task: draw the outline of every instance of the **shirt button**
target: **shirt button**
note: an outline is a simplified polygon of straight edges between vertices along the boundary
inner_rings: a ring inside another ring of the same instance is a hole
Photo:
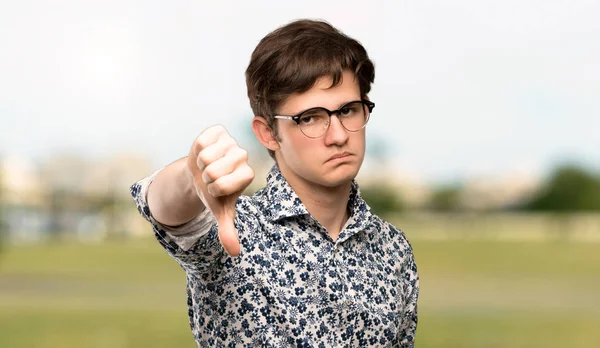
[[[346,305],[349,306],[351,306],[352,302],[350,299],[347,299],[346,301]]]

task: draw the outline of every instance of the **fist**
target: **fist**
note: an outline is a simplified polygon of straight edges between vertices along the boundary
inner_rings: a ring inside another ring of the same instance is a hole
[[[187,162],[188,169],[193,179],[195,189],[203,204],[212,212],[218,223],[219,240],[230,256],[237,256],[240,251],[240,247],[237,230],[234,225],[236,200],[254,179],[254,172],[248,164],[248,156],[247,151],[239,147],[238,143],[230,135],[223,126],[218,125],[209,128],[200,134],[191,147]]]

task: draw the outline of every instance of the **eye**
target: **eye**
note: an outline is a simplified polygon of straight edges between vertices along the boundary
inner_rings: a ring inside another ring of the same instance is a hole
[[[347,105],[340,109],[339,114],[341,116],[348,117],[355,116],[361,113],[362,104],[358,103],[351,103]]]
[[[340,114],[343,115],[349,115],[353,113],[355,111],[350,107],[345,107],[341,109],[340,110]]]
[[[328,118],[326,114],[324,114],[322,110],[316,109],[312,110],[309,110],[305,112],[300,116],[299,123],[301,125],[307,125],[317,123],[319,123]]]
[[[302,124],[309,124],[313,121],[314,117],[315,116],[302,116],[301,118],[300,116],[299,123]]]

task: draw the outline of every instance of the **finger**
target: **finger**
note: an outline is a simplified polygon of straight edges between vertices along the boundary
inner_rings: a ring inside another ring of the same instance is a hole
[[[234,139],[230,137],[226,137],[200,151],[197,156],[197,164],[199,169],[202,170],[209,165],[214,162],[224,157],[231,148],[237,147],[237,143]]]
[[[221,177],[206,186],[208,193],[214,197],[224,196],[239,192],[246,188],[251,183],[254,178],[254,171],[246,163],[237,168],[230,174]]]
[[[222,177],[233,173],[236,168],[247,162],[248,156],[247,151],[238,147],[234,147],[227,151],[226,155],[210,164],[203,170],[202,177],[204,183],[209,184],[217,180]]]
[[[196,142],[200,147],[199,150],[201,150],[217,142],[224,134],[229,135],[226,129],[221,125],[216,125],[206,129],[197,137]]]
[[[219,219],[218,224],[218,233],[220,241],[222,245],[226,251],[230,256],[238,256],[240,252],[240,246],[238,234],[237,230],[234,224],[235,214],[235,210],[233,213],[225,212],[225,210]]]
[[[218,142],[224,135],[229,136],[229,135],[224,127],[220,125],[216,125],[208,128],[203,131],[194,141],[190,152],[196,158],[199,153],[204,149]]]

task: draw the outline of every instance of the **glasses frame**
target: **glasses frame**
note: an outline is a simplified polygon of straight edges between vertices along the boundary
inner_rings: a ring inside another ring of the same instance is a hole
[[[329,129],[331,123],[330,119],[332,115],[336,114],[337,115],[348,105],[354,103],[361,103],[368,108],[369,114],[368,114],[364,124],[360,129],[354,130],[350,130],[344,126],[343,122],[340,119],[340,123],[344,129],[350,132],[357,132],[366,127],[367,124],[370,118],[370,115],[375,107],[375,103],[369,100],[363,99],[361,100],[356,100],[348,102],[342,105],[339,109],[335,110],[330,110],[326,108],[322,107],[315,107],[307,109],[297,114],[290,116],[282,115],[278,115],[272,116],[276,119],[282,119],[291,120],[295,122],[298,127],[300,127],[300,121],[302,115],[310,111],[318,110],[322,110],[326,112],[329,116],[329,120],[327,124],[327,127],[321,135],[314,137],[306,135],[302,130],[302,128],[300,128],[301,132],[306,136],[314,139],[319,138],[326,134]]]

